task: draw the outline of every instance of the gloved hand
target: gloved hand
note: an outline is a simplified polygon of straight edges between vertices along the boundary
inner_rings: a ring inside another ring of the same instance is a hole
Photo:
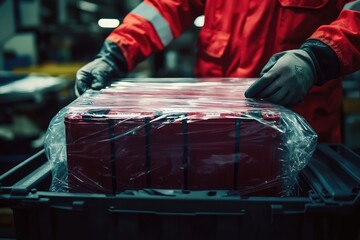
[[[246,90],[245,95],[248,98],[252,98],[263,99],[275,103],[287,106],[299,103],[305,97],[309,90],[316,82],[316,76],[317,78],[316,69],[313,60],[307,52],[301,49],[291,50],[278,53],[272,56],[261,72],[260,78],[256,81]]]
[[[125,76],[127,72],[127,63],[123,55],[118,46],[114,43],[109,41],[105,41],[102,48],[100,52],[95,59],[84,66],[78,70],[76,76],[75,93],[78,97],[88,89],[92,89],[97,90],[101,89],[105,87],[115,78],[120,78]]]

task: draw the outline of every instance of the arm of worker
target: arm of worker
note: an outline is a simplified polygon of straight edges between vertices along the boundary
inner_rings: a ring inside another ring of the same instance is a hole
[[[100,89],[108,85],[111,79],[125,76],[128,72],[132,71],[136,65],[145,59],[153,53],[164,49],[172,40],[176,38],[188,27],[192,24],[195,18],[203,13],[204,9],[204,4],[202,0],[144,0],[124,18],[123,23],[110,34],[105,41],[101,51],[95,59],[80,69],[77,73],[75,90],[78,96],[89,88],[96,89]]]
[[[345,5],[337,20],[328,25],[320,26],[315,32],[299,49],[286,51],[273,55],[261,72],[260,77],[254,84],[249,87],[245,93],[245,97],[262,99],[283,105],[293,105],[303,100],[306,95],[312,86],[317,85],[321,85],[332,79],[337,78],[342,75],[348,74],[360,69],[360,11],[360,0],[356,1],[352,1]]]

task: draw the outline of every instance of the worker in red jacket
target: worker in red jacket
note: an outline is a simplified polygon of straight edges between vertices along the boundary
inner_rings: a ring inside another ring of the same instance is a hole
[[[205,23],[198,36],[198,50],[195,71],[195,77],[260,77],[245,93],[246,97],[262,99],[288,106],[306,119],[318,134],[320,142],[341,142],[340,123],[342,92],[341,81],[336,80],[342,75],[354,72],[360,68],[360,0],[352,1],[340,0],[251,0],[145,0],[127,15],[122,24],[109,35],[96,59],[81,68],[77,74],[76,89],[80,95],[88,88],[100,89],[106,86],[112,78],[123,77],[140,62],[156,51],[162,50],[192,24],[195,18],[200,15],[205,14]]]

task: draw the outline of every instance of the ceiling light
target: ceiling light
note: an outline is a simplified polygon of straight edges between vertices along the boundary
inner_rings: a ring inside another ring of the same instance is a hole
[[[118,19],[109,19],[103,18],[98,21],[98,25],[103,28],[117,28],[115,27],[119,26],[120,22]]]

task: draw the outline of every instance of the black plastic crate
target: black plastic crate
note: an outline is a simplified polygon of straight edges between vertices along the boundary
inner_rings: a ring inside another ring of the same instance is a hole
[[[12,207],[14,214],[16,235],[17,239],[270,239],[283,240],[293,239],[305,240],[360,239],[360,157],[343,145],[319,145],[315,154],[308,167],[301,172],[299,180],[298,193],[291,197],[260,197],[240,196],[234,192],[224,191],[190,191],[145,189],[137,191],[128,191],[115,195],[68,193],[48,192],[51,178],[51,170],[43,151],[26,160],[0,177],[0,207]]]

